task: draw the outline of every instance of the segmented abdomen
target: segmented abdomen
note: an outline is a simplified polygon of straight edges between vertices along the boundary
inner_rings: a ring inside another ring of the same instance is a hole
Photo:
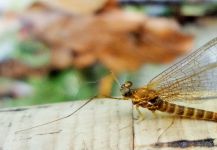
[[[189,118],[200,119],[206,120],[217,121],[217,113],[215,112],[208,111],[200,109],[193,108],[189,107],[182,106],[175,104],[169,103],[165,101],[161,100],[161,101],[158,106],[159,106],[158,109],[160,111],[169,113]]]

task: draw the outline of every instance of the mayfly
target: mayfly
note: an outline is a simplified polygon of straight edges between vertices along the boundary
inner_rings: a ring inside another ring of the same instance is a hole
[[[167,69],[150,81],[146,86],[139,88],[132,88],[132,82],[128,81],[121,85],[120,91],[123,97],[124,98],[116,98],[114,99],[132,100],[132,103],[137,107],[141,107],[146,108],[153,112],[157,111],[165,112],[179,116],[195,119],[200,119],[212,121],[217,121],[217,112],[208,111],[179,105],[174,103],[176,101],[181,101],[185,102],[190,101],[197,101],[205,99],[213,99],[217,98],[217,38],[215,38],[209,42],[180,61]],[[26,129],[18,131],[18,132],[27,130],[52,123],[63,119],[71,116],[91,101],[94,99],[90,99],[76,110],[70,114],[61,118],[39,125]]]

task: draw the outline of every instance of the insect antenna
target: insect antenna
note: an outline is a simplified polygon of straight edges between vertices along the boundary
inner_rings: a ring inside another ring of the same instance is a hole
[[[117,77],[114,73],[113,71],[110,71],[112,76],[114,80],[119,86],[120,88],[121,86],[121,85]]]
[[[122,100],[122,98],[118,98],[107,96],[100,95],[102,96],[96,95],[98,96],[95,96],[91,98],[82,105],[77,109],[71,113],[67,115],[51,121],[41,124],[28,128],[16,131],[15,134],[19,134],[18,133],[30,130],[36,128],[47,125],[52,123],[57,122],[61,120],[65,119],[73,115],[80,110],[94,99],[97,98],[110,98],[115,99]],[[119,86],[121,86],[121,85],[117,78],[115,74],[111,71],[111,74],[114,79]],[[91,81],[90,83],[92,83]]]
[[[94,99],[98,97],[99,96],[95,96],[91,98],[82,105],[77,109],[71,113],[67,115],[54,120],[46,123],[41,124],[28,128],[16,131],[15,134],[26,131],[39,127],[47,125],[52,123],[57,122],[64,119],[69,117],[73,115],[81,109],[86,105],[92,101]]]

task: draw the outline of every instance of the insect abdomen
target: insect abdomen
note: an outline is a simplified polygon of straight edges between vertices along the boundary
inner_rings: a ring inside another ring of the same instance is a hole
[[[160,111],[169,113],[184,117],[196,119],[201,119],[206,120],[217,121],[217,113],[215,112],[208,111],[200,109],[193,108],[189,107],[182,106],[175,104],[169,103],[165,101],[162,101],[159,106],[158,110]]]

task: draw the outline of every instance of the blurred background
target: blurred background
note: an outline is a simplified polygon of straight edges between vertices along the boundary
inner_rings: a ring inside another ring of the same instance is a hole
[[[114,75],[121,84],[126,80],[130,80],[134,82],[135,87],[144,86],[152,78],[178,59],[185,56],[193,50],[201,46],[213,38],[217,36],[217,2],[214,0],[96,0],[92,1],[82,0],[9,0],[5,1],[0,1],[0,107],[8,107],[39,104],[87,99],[96,95],[105,95],[119,96],[119,84],[115,82]]]

